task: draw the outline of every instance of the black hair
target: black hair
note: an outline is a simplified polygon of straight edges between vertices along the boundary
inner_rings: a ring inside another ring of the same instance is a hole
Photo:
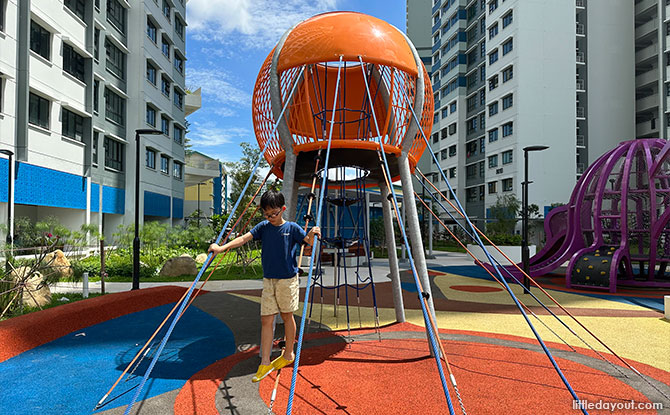
[[[273,189],[269,189],[261,195],[260,206],[262,210],[281,208],[285,205],[285,199],[283,194]]]

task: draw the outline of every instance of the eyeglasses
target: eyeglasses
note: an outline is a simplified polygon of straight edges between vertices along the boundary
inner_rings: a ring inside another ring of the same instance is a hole
[[[274,213],[269,214],[267,213],[262,213],[264,214],[262,215],[268,219],[272,219],[276,217],[282,213],[282,209],[280,209]]]

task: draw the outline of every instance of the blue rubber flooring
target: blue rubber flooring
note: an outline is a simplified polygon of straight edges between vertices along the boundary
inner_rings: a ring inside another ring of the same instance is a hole
[[[77,331],[14,357],[0,364],[0,384],[2,388],[0,395],[0,414],[91,414],[98,401],[108,390],[172,308],[174,303],[130,314]],[[236,352],[232,331],[219,320],[195,307],[190,307],[177,324],[140,396],[140,401],[182,387],[192,375],[213,363]],[[150,353],[135,372],[136,377],[127,382],[121,381],[100,411],[129,404],[154,354]],[[156,348],[167,329],[167,323],[154,341]]]

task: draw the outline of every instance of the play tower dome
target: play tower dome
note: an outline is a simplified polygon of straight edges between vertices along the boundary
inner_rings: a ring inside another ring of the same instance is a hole
[[[329,166],[350,166],[367,171],[370,187],[382,180],[378,154],[380,139],[387,155],[391,174],[395,179],[398,174],[398,160],[404,152],[412,172],[425,147],[419,128],[429,137],[432,128],[434,103],[429,77],[414,47],[405,34],[386,22],[364,14],[352,12],[331,12],[312,17],[289,29],[265,60],[257,79],[253,96],[253,120],[256,137],[261,148],[269,146],[264,155],[276,175],[289,183],[311,181],[315,156],[319,149],[325,149],[332,134],[332,147]],[[284,105],[286,109],[279,126],[275,126]],[[413,120],[412,108],[420,120],[420,126]]]

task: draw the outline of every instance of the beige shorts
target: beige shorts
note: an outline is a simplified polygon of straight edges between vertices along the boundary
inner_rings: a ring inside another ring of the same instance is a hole
[[[263,285],[261,301],[261,316],[272,315],[279,313],[291,313],[299,309],[299,285],[298,276],[287,279],[279,279],[263,278]]]

